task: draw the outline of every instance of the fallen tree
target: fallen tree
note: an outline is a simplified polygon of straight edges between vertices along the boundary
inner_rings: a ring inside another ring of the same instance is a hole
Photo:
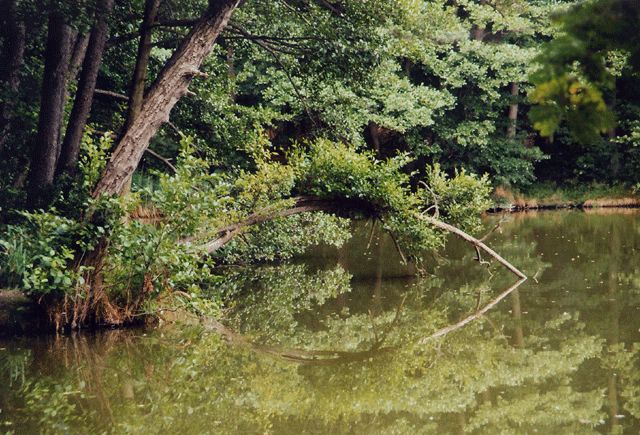
[[[308,196],[292,198],[294,204],[290,207],[275,211],[265,211],[254,213],[241,221],[224,227],[216,231],[216,237],[199,247],[208,254],[212,254],[229,243],[245,229],[271,220],[308,212],[320,212],[336,213],[342,215],[350,215],[358,213],[375,218],[379,217],[380,213],[373,204],[361,200],[345,199],[325,199]],[[526,275],[489,247],[482,241],[454,226],[429,216],[416,213],[418,218],[427,222],[434,227],[452,234],[460,238],[486,253],[519,278],[523,280],[527,279]],[[192,243],[192,239],[182,240],[182,243]]]

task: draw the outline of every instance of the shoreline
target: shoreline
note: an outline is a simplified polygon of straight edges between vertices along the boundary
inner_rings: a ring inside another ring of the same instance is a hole
[[[50,326],[46,322],[46,317],[42,307],[18,290],[0,288],[0,337],[36,334],[51,332]],[[640,209],[640,198],[630,197],[619,198],[603,198],[591,199],[578,203],[570,201],[564,202],[549,202],[533,200],[523,201],[517,201],[507,204],[497,204],[487,210],[486,214],[509,213],[523,213],[540,211],[585,210],[609,210],[613,212],[617,209],[621,210]]]
[[[589,200],[582,203],[565,202],[553,203],[531,204],[515,204],[495,205],[487,210],[487,213],[514,212],[512,213],[521,212],[547,210],[582,210],[605,209],[640,209],[640,199],[635,199],[634,197],[633,202],[617,204],[610,203],[608,202],[600,203],[595,200]],[[616,200],[610,200],[613,202]]]
[[[622,208],[640,208],[640,196],[633,190],[622,186],[604,187],[594,185],[587,188],[569,188],[540,186],[532,188],[529,193],[514,191],[504,187],[497,187],[492,196],[494,204],[486,211],[493,212],[568,209],[592,209],[605,208],[609,209]]]

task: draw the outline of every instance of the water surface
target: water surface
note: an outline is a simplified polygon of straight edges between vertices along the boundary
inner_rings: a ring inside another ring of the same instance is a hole
[[[489,267],[474,260],[475,251],[454,240],[443,254],[429,259],[422,277],[411,267],[402,266],[393,243],[365,224],[358,225],[354,239],[341,251],[321,247],[292,264],[230,270],[225,289],[236,301],[228,311],[223,334],[184,325],[152,329],[8,339],[0,342],[0,432],[271,433],[636,433],[640,431],[640,346],[640,214],[623,210],[611,213],[559,212],[511,215],[487,243],[531,277],[482,316],[463,327],[435,338],[439,331],[476,313],[512,286],[515,277],[494,264]],[[485,222],[490,229],[499,217],[493,215]]]

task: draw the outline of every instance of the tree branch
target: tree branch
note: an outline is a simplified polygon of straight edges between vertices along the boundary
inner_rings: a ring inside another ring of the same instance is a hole
[[[320,211],[345,215],[356,212],[363,213],[369,216],[379,217],[379,212],[375,206],[363,200],[349,199],[323,199],[312,197],[297,197],[293,206],[289,208],[275,211],[258,212],[249,216],[242,221],[222,228],[216,231],[216,238],[201,246],[209,255],[227,244],[238,234],[247,227],[263,223],[280,217],[284,217],[306,212]],[[481,241],[458,228],[434,218],[418,214],[418,218],[437,228],[453,234],[471,244],[476,248],[485,252],[522,280],[527,280],[526,275]],[[191,239],[184,239],[179,243],[190,243]]]
[[[171,168],[174,173],[178,171],[177,170],[175,166],[166,158],[150,149],[151,148],[148,148],[144,151],[147,153],[161,161]]]
[[[454,234],[460,238],[470,243],[483,251],[495,259],[501,264],[521,279],[527,279],[526,275],[486,245],[481,241],[459,229],[449,224],[427,216],[421,216],[420,218],[425,220],[432,225],[438,228]]]
[[[94,93],[98,95],[102,95],[106,96],[125,101],[128,101],[129,99],[126,95],[119,93],[111,91],[100,89],[96,89],[95,88]]]

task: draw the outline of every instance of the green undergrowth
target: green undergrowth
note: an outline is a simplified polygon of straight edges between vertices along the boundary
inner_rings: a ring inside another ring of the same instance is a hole
[[[293,145],[284,157],[267,148],[255,147],[252,169],[214,170],[216,162],[200,156],[189,138],[184,137],[175,174],[157,173],[157,182],[121,198],[91,198],[88,194],[106,161],[105,153],[96,152],[95,141],[85,141],[84,178],[80,186],[61,193],[49,210],[17,213],[18,222],[0,229],[0,284],[21,288],[28,295],[49,305],[82,303],[93,296],[102,308],[93,316],[103,323],[121,323],[146,317],[168,306],[186,308],[198,314],[217,314],[224,303],[215,290],[225,279],[218,266],[227,265],[286,261],[320,243],[339,247],[350,237],[348,219],[372,213],[382,222],[382,227],[392,235],[408,260],[419,265],[425,252],[441,248],[445,240],[444,234],[419,216],[428,213],[471,232],[479,229],[479,216],[489,205],[490,184],[486,176],[480,178],[461,170],[447,175],[436,164],[421,179],[405,169],[412,159],[404,153],[383,161],[356,147],[321,139]],[[263,224],[244,227],[225,248],[208,254],[203,247],[207,242],[218,237],[220,228],[239,223],[256,214],[271,215],[291,207],[301,195],[365,206],[346,210],[338,216],[325,212],[307,213],[269,220]],[[100,242],[107,245],[104,265],[97,271],[83,261]],[[133,212],[143,207],[153,209],[157,219],[150,222],[131,218]],[[100,293],[86,283],[95,281],[99,273]]]

